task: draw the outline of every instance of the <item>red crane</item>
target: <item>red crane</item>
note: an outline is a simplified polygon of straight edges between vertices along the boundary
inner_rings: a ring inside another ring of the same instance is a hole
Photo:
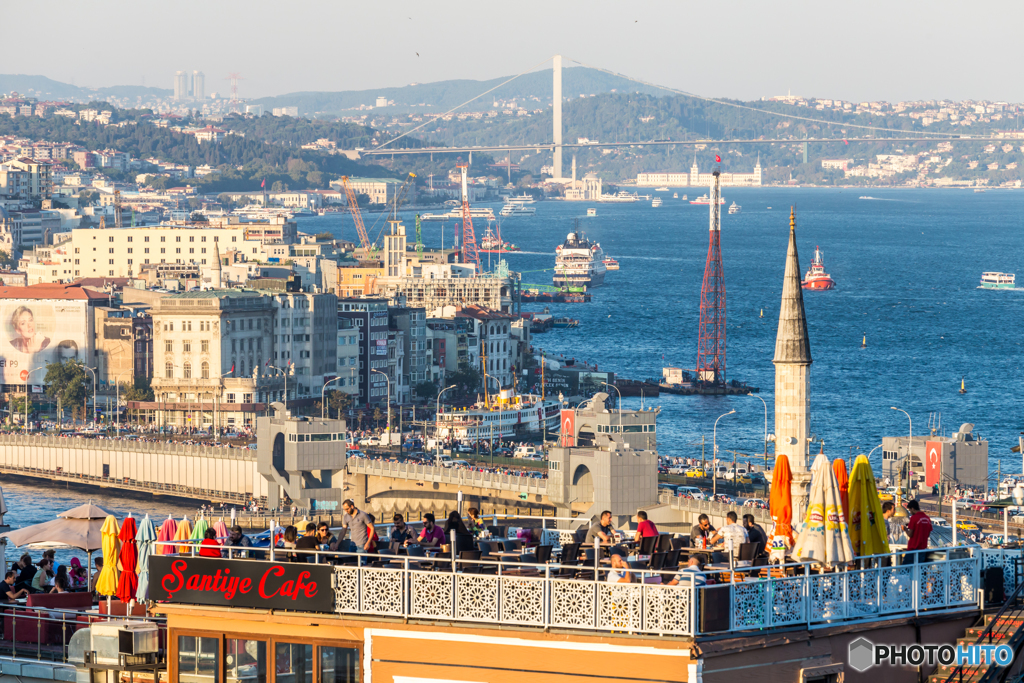
[[[464,263],[475,265],[477,274],[481,274],[481,265],[470,210],[468,196],[468,182],[467,177],[468,165],[459,163],[457,167],[461,170],[462,193],[463,242],[462,249],[462,258]]]
[[[710,201],[710,216],[709,247],[702,286],[696,376],[697,380],[704,383],[724,387],[726,382],[726,293],[720,243],[720,173],[714,170]]]

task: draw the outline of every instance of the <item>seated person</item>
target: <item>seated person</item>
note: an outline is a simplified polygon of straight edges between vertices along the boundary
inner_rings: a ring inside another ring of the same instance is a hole
[[[18,576],[16,584],[17,588],[31,590],[31,585],[37,569],[30,555],[25,552],[13,566],[13,569],[18,570]]]
[[[712,545],[711,540],[717,530],[710,524],[709,517],[705,514],[701,514],[698,518],[698,524],[694,525],[691,530],[691,546],[694,548],[707,548]]]
[[[659,533],[654,523],[648,519],[648,513],[642,510],[637,512],[638,527],[634,537],[634,541],[639,544],[642,538],[647,537],[658,537]]]
[[[204,557],[214,557],[221,558],[220,544],[217,540],[216,530],[210,526],[204,533],[204,538],[200,544],[199,556]]]
[[[304,534],[295,541],[295,549],[316,550],[318,546],[318,540],[316,534],[316,525],[310,522],[306,524]],[[314,556],[308,553],[296,553],[290,558],[292,562],[310,562],[314,561]]]
[[[60,565],[57,570],[54,580],[54,586],[50,592],[53,593],[66,593],[72,591],[72,585],[69,577],[67,565]]]
[[[738,517],[735,511],[729,511],[726,516],[728,523],[717,533],[711,539],[712,544],[723,542],[728,550],[729,541],[732,540],[732,549],[734,557],[738,559],[741,544],[749,542],[749,537],[745,528],[737,523]]]
[[[329,526],[326,522],[322,522],[318,525],[316,535],[317,543],[323,550],[325,545],[327,549],[335,549],[337,545],[337,540],[330,530]]]
[[[4,580],[4,586],[0,588],[0,597],[4,601],[13,601],[28,595],[29,591],[25,588],[15,589],[15,585],[17,574],[14,570],[9,570],[6,574]]]
[[[612,568],[609,572],[607,580],[608,583],[633,583],[632,573],[628,571],[630,568],[623,556],[614,552],[611,556],[611,564]]]
[[[36,593],[48,593],[52,587],[53,579],[52,561],[45,557],[37,563],[37,570],[32,580],[31,592]]]
[[[406,523],[402,514],[396,513],[393,518],[393,526],[390,535],[390,541],[393,543],[399,543],[405,547],[416,540],[416,532],[410,527]]]
[[[614,529],[612,525],[612,513],[606,510],[601,513],[598,523],[591,526],[587,533],[585,540],[585,545],[592,546],[598,539],[601,546],[610,546],[614,544]]]
[[[694,556],[688,559],[687,566],[681,571],[691,576],[694,586],[702,586],[706,584],[706,577],[700,567],[699,562]],[[677,575],[665,585],[678,585],[680,582],[680,578],[686,578],[685,576]]]
[[[417,538],[418,543],[424,547],[433,548],[439,548],[445,541],[444,533],[435,523],[435,518],[432,512],[424,514],[424,527]]]

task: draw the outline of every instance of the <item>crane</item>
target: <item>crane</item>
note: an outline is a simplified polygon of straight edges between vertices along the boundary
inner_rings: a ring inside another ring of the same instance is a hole
[[[468,196],[468,182],[467,177],[468,165],[460,163],[456,165],[461,170],[462,196],[463,240],[462,250],[463,254],[463,263],[474,264],[478,274],[482,272],[476,240],[471,218]]]
[[[346,194],[348,205],[354,221],[362,247],[368,253],[372,250],[372,246],[369,240],[360,212],[356,195],[350,185],[348,176],[342,176],[341,180]]]

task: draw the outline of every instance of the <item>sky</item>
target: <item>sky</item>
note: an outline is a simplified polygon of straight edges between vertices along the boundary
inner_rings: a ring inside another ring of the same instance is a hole
[[[985,99],[1024,102],[1024,80],[1015,77],[1024,4],[1015,1],[887,0],[754,2],[750,0],[617,2],[486,1],[290,2],[215,0],[152,3],[94,0],[83,6],[45,0],[22,3],[0,0],[6,25],[20,27],[4,52],[0,73],[41,75],[81,86],[143,85],[171,88],[175,70],[204,71],[207,92],[228,92],[227,74],[240,72],[239,97],[252,98],[302,91],[360,90],[452,79],[490,79],[551,66],[549,59],[555,54],[652,82],[704,95],[748,100],[785,93],[848,100]]]

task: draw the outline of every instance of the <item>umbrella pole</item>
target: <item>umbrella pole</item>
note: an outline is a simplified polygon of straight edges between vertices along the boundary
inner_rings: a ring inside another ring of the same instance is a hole
[[[92,579],[93,576],[92,571],[93,562],[92,557],[93,551],[89,549],[88,554],[87,579],[87,583],[88,591],[92,592],[93,588]]]

